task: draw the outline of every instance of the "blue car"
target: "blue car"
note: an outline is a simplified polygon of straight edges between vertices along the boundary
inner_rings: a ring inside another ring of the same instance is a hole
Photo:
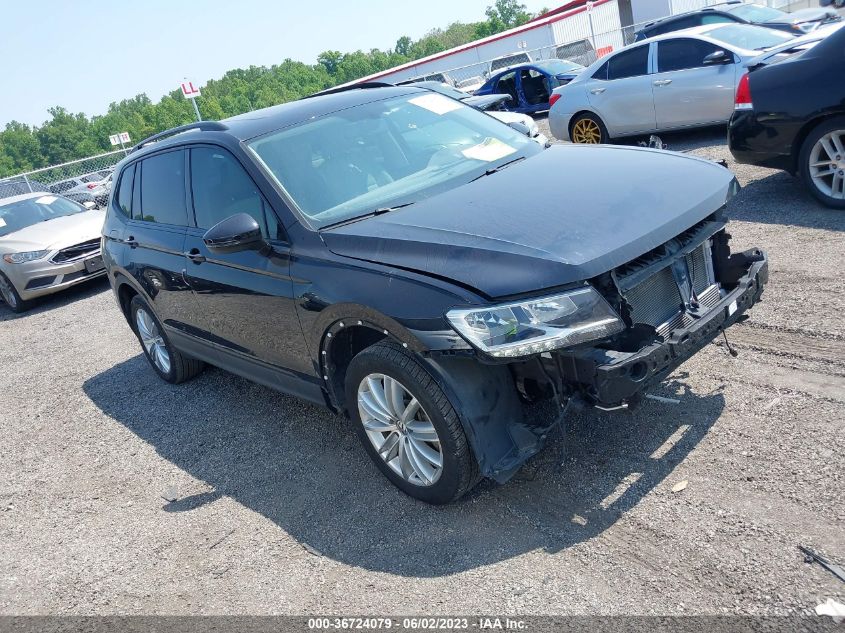
[[[501,70],[487,80],[485,84],[475,92],[476,95],[497,94],[509,94],[512,100],[505,105],[507,110],[522,113],[531,113],[548,110],[550,94],[555,88],[567,84],[585,68],[577,63],[561,60],[553,59],[517,65]]]

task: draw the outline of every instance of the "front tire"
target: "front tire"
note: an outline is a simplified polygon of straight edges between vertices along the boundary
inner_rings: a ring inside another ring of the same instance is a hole
[[[799,167],[803,181],[814,197],[830,208],[845,209],[845,117],[837,117],[818,125],[805,140],[801,148],[799,159]]]
[[[604,144],[609,142],[609,135],[603,122],[597,115],[590,113],[584,113],[575,118],[572,122],[570,128],[570,137],[573,143],[586,144]]]
[[[203,370],[204,365],[202,361],[189,357],[176,350],[166,335],[158,319],[145,301],[140,297],[136,295],[129,304],[130,322],[138,338],[145,356],[152,367],[163,380],[172,384],[179,384],[192,378]]]
[[[27,311],[31,306],[31,302],[23,300],[15,288],[13,283],[0,271],[0,296],[6,304],[9,309],[16,313],[21,313]]]
[[[479,481],[478,466],[454,407],[436,381],[415,356],[395,343],[382,341],[366,349],[353,358],[347,370],[345,392],[349,416],[363,445],[376,465],[393,484],[411,497],[433,504],[445,504],[460,498]]]

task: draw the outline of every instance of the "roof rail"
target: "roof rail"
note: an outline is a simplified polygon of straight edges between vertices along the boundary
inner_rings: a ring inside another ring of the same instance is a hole
[[[363,82],[356,84],[327,89],[302,98],[305,99],[320,96],[339,93],[357,89],[365,89],[387,87],[395,87],[395,84],[378,81],[372,81],[368,82]]]
[[[165,138],[187,131],[195,129],[206,131],[223,131],[228,130],[228,126],[218,121],[199,121],[169,129],[148,137],[132,147],[129,151],[129,153],[135,152],[146,145]]]

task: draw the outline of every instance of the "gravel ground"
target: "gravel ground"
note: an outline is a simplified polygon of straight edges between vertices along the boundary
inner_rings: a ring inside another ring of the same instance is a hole
[[[745,188],[730,207],[735,246],[764,246],[771,256],[771,284],[751,320],[729,332],[740,357],[733,359],[721,345],[710,345],[652,393],[680,399],[680,405],[649,401],[634,413],[584,412],[571,418],[563,431],[505,487],[485,483],[461,502],[445,508],[429,507],[402,495],[377,473],[343,419],[215,369],[178,388],[160,382],[149,368],[103,281],[68,292],[17,318],[0,305],[0,425],[4,463],[0,476],[0,613],[13,614],[450,614],[778,614],[806,612],[830,596],[845,603],[845,586],[830,573],[804,562],[795,545],[803,543],[845,561],[845,504],[843,500],[845,393],[845,214],[820,207],[788,174],[732,164]],[[729,158],[721,130],[665,137],[672,148],[711,158]]]

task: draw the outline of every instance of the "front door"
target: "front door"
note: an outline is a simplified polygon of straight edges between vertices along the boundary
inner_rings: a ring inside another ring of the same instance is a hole
[[[657,42],[657,73],[653,75],[655,111],[658,129],[666,129],[726,122],[733,112],[737,69],[734,54],[711,43],[690,38],[677,38]],[[726,53],[731,63],[710,65],[703,64],[706,56],[721,50]]]
[[[216,347],[226,367],[260,382],[301,395],[302,381],[316,384],[313,363],[308,353],[294,305],[292,280],[289,274],[290,250],[278,218],[238,160],[225,149],[214,146],[197,146],[190,149],[190,200],[197,227],[188,229],[185,245],[186,261],[185,278],[194,292],[199,315],[193,335]],[[268,244],[267,248],[222,254],[211,252],[201,238],[207,230],[221,221],[238,213],[250,214],[257,221]]]

